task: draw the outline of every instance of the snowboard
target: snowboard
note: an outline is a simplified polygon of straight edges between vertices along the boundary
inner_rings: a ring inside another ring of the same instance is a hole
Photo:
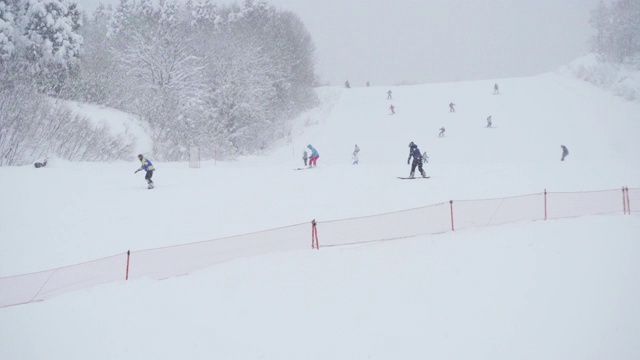
[[[413,177],[415,178],[407,177],[397,177],[400,179],[427,179],[431,178],[429,176],[425,177],[420,176],[418,177]]]
[[[295,168],[292,170],[307,170],[312,169],[314,168],[305,167],[301,167],[303,168]]]

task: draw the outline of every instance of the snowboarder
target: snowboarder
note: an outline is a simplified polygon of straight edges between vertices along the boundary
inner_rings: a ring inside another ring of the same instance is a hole
[[[317,165],[316,163],[319,157],[319,153],[317,151],[313,146],[309,144],[307,147],[311,152],[311,154],[309,158],[309,163],[308,167],[311,168],[316,166]]]
[[[485,127],[490,128],[492,127],[492,116],[490,116],[492,115],[488,116],[486,120],[487,120],[487,126]]]
[[[305,168],[307,166],[308,154],[306,150],[304,150],[302,160],[303,158],[304,164]]]
[[[417,145],[412,142],[411,141],[409,145],[410,151],[409,156],[406,164],[410,164],[412,156],[414,161],[411,163],[411,169],[410,173],[409,178],[414,178],[415,170],[417,166],[423,178],[426,177],[426,174],[422,167],[423,158],[419,149]]]
[[[561,146],[562,150],[562,154],[561,161],[564,161],[565,157],[569,155],[569,152],[566,146],[562,145]]]
[[[155,168],[152,163],[141,154],[137,155],[141,163],[141,167],[134,172],[134,174],[142,170],[146,171],[145,180],[147,181],[148,185],[148,189],[152,189],[154,188],[154,184],[152,180],[151,179],[153,175]]]
[[[393,104],[391,104],[389,108],[391,112],[392,115],[395,114],[395,108]]]
[[[444,137],[445,129],[446,128],[442,127],[439,129],[440,131],[438,135],[440,137]]]
[[[350,88],[350,84],[348,80],[346,81],[345,82],[345,88]]]
[[[428,158],[427,154],[426,152],[427,151],[423,152],[422,157],[423,157],[423,161],[424,163],[428,163],[429,156]]]
[[[455,112],[455,104],[451,102],[449,105],[450,111],[451,112]]]
[[[39,168],[44,167],[47,165],[47,158],[46,158],[42,161],[44,162],[38,162],[34,163],[35,168]]]
[[[387,99],[390,100],[392,99],[392,91],[390,90],[388,90],[387,95]]]
[[[495,83],[494,86],[494,93],[492,94],[499,94],[499,88],[497,83]]]

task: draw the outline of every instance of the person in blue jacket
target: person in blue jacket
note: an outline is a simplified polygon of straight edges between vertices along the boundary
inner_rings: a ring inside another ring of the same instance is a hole
[[[309,159],[309,163],[308,167],[311,168],[316,166],[317,165],[316,163],[319,157],[319,153],[318,152],[313,146],[309,144],[307,147],[311,152]]]
[[[145,180],[147,181],[148,185],[148,189],[152,189],[154,188],[154,184],[152,180],[151,179],[153,175],[155,168],[152,163],[141,154],[137,155],[141,163],[141,167],[140,168],[136,170],[134,174],[138,172],[143,170],[146,171]]]
[[[423,162],[423,158],[421,153],[417,145],[412,142],[409,145],[410,151],[408,159],[406,164],[409,164],[412,157],[413,157],[413,161],[411,167],[410,178],[414,178],[415,170],[417,166],[423,178],[427,176],[422,166]]]

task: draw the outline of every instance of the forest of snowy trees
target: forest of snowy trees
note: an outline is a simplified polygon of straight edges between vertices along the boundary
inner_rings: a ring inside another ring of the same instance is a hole
[[[579,58],[567,67],[572,75],[610,91],[614,94],[630,101],[640,101],[640,0],[616,0],[607,2],[601,1],[591,13],[590,23],[595,32],[592,41],[592,54]]]
[[[106,105],[134,114],[147,123],[154,143],[153,155],[156,159],[170,161],[187,159],[189,146],[198,146],[203,158],[222,158],[259,152],[272,142],[289,134],[291,118],[315,105],[314,47],[310,36],[297,16],[289,12],[279,11],[262,0],[246,0],[240,5],[217,6],[212,0],[191,0],[183,3],[173,0],[121,0],[114,8],[101,6],[92,14],[83,14],[75,2],[63,0],[0,0],[0,165],[17,165],[31,162],[48,154],[74,160],[100,161],[126,158],[130,153],[134,141],[125,134],[114,136],[107,129],[91,127],[88,121],[74,114],[57,100],[62,99]]]
[[[617,0],[608,5],[601,1],[595,10],[593,10],[590,22],[596,31],[593,43],[593,50],[603,61],[607,61],[620,63],[627,62],[640,63],[640,0]]]

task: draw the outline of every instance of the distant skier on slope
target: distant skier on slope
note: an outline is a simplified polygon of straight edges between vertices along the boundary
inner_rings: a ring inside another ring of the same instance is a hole
[[[439,129],[440,131],[438,135],[440,137],[444,137],[445,129],[446,128],[442,127]]]
[[[352,164],[355,165],[359,164],[359,161],[358,154],[360,150],[360,149],[356,143],[355,146],[352,158]]]
[[[490,116],[492,115],[488,116],[486,120],[487,120],[487,126],[485,127],[490,128],[492,127],[492,116]]]
[[[390,100],[392,99],[392,91],[390,90],[388,90],[387,95],[387,99]]]
[[[347,81],[349,80],[345,81],[345,88],[351,88],[350,85],[349,81]]]
[[[311,152],[311,154],[309,158],[309,164],[308,166],[309,168],[316,167],[317,164],[316,163],[319,157],[319,153],[317,151],[313,146],[309,144],[307,147]]]
[[[455,112],[455,104],[451,102],[449,105],[450,111],[451,112]]]
[[[569,154],[569,152],[566,146],[562,145],[561,146],[562,150],[562,154],[561,161],[565,161],[564,160]]]
[[[393,104],[391,104],[389,108],[391,112],[391,115],[395,114],[395,108]]]
[[[302,160],[303,158],[304,164],[305,168],[307,166],[308,154],[306,150],[304,150]]]
[[[429,156],[428,158],[427,153],[425,150],[425,153],[424,151],[422,155],[423,159],[423,163],[428,163]]]
[[[137,155],[141,163],[141,167],[134,172],[134,174],[138,172],[143,170],[146,171],[145,179],[148,183],[148,189],[153,189],[154,187],[154,183],[151,179],[153,175],[155,168],[152,163],[141,154]]]
[[[417,145],[412,142],[411,141],[409,145],[410,151],[409,156],[407,162],[409,164],[413,156],[413,161],[411,164],[411,169],[410,173],[409,178],[414,178],[415,170],[417,166],[423,178],[426,177],[426,174],[422,167],[423,158],[419,149]]]
[[[494,93],[492,94],[499,94],[499,88],[497,83],[495,83],[494,86]]]

